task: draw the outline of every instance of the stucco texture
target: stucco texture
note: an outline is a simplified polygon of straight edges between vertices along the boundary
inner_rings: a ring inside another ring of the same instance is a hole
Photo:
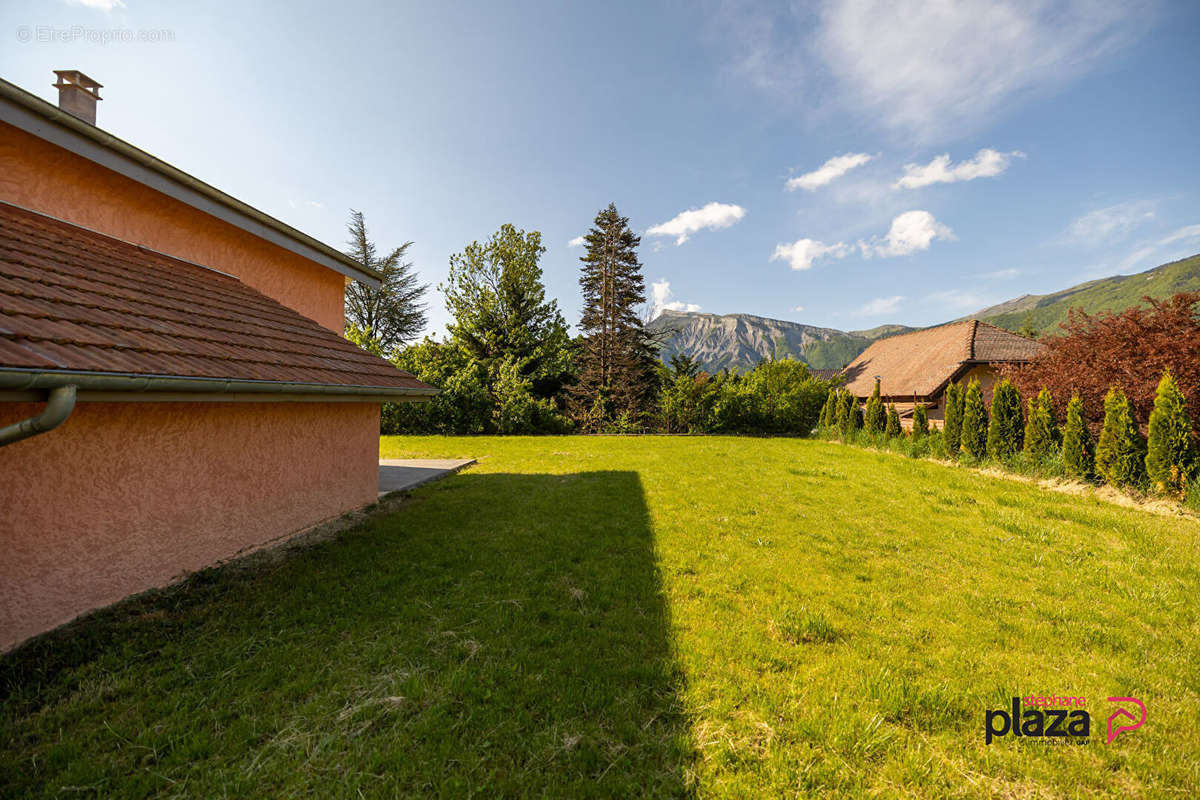
[[[377,500],[379,404],[364,403],[80,402],[69,420],[53,431],[0,449],[0,612],[0,650],[130,594],[166,584],[184,574],[301,531],[320,522]],[[40,412],[40,404],[0,403],[0,427]]]
[[[10,125],[0,122],[0,199],[36,211],[235,276],[248,285],[339,334],[343,333],[344,276],[301,256]]]

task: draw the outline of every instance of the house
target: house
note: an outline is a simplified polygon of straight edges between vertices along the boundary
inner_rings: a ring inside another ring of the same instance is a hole
[[[864,402],[872,393],[878,379],[884,403],[895,403],[904,428],[910,427],[913,408],[918,401],[926,404],[931,425],[940,426],[945,416],[944,390],[952,380],[965,384],[974,378],[980,382],[985,402],[990,404],[992,388],[999,376],[999,368],[1004,365],[1026,363],[1034,357],[1043,346],[1038,342],[978,320],[968,320],[876,340],[842,371],[846,389]]]
[[[60,108],[0,80],[0,552],[0,651],[84,613],[247,551],[276,542],[377,500],[380,402],[426,400],[437,391],[343,339],[343,291],[350,279],[378,286],[380,276],[349,257],[95,127],[99,85],[78,72],[60,72]]]

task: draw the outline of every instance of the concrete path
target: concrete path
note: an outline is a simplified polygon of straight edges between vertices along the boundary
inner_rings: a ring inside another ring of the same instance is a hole
[[[476,459],[379,459],[379,497],[394,492],[410,490],[425,483],[444,477],[476,463]]]

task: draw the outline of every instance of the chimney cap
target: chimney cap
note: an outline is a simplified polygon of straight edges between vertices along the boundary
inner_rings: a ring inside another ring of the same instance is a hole
[[[53,70],[59,80],[51,85],[61,91],[65,88],[78,88],[98,100],[102,99],[98,91],[103,85],[78,70]]]

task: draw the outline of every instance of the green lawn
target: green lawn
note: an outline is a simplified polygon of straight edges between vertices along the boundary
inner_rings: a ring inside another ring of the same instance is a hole
[[[1200,793],[1200,525],[903,457],[820,442],[785,439],[564,437],[560,438],[391,438],[381,444],[385,457],[479,457],[478,467],[419,490],[399,512],[275,563],[211,571],[176,589],[126,604],[0,662],[0,792],[13,796],[573,796],[1197,797]],[[1093,718],[1089,743],[1062,746],[1011,737],[984,744],[984,712],[1030,693],[1085,696]],[[1138,696],[1149,710],[1144,727],[1104,744],[1109,696]]]

